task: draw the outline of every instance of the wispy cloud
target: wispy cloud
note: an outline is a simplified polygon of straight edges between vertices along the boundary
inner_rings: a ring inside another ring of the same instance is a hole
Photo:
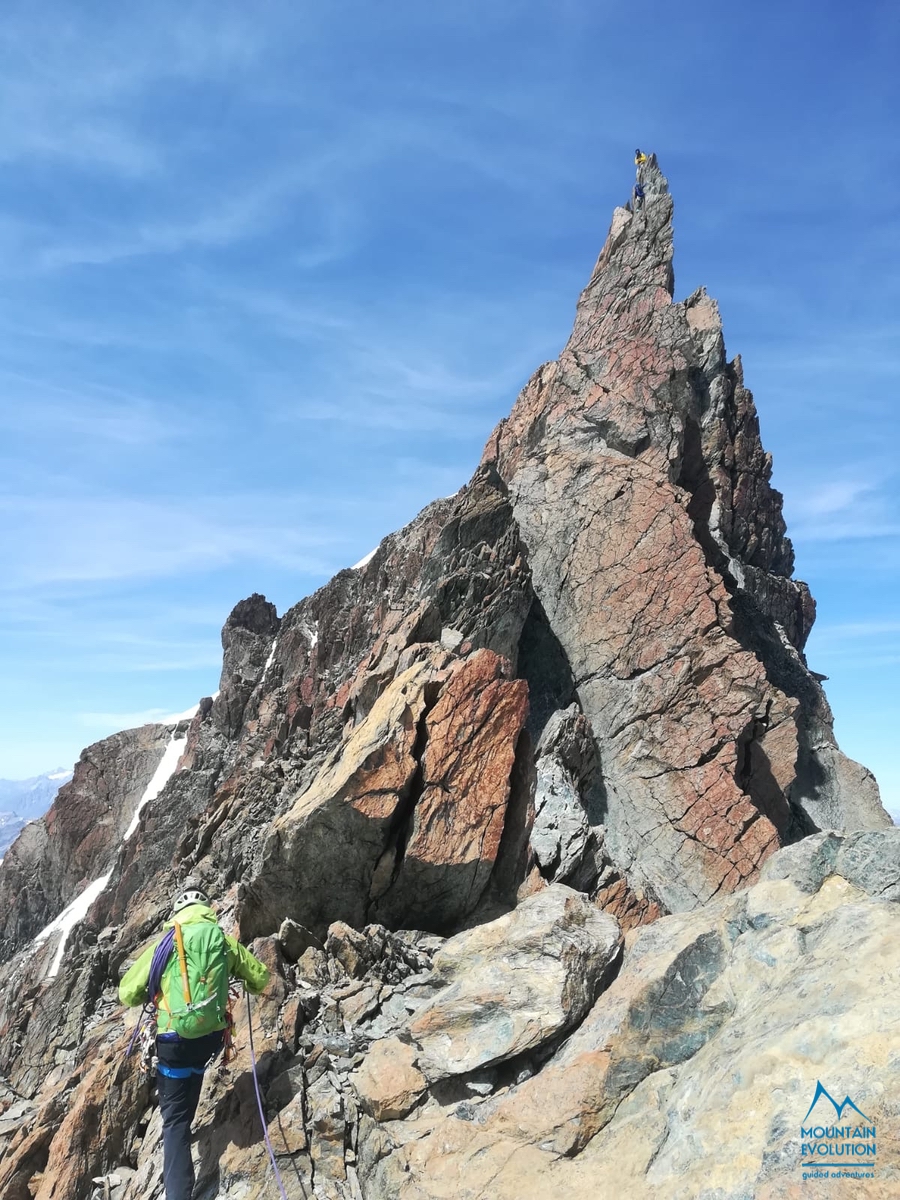
[[[193,607],[173,603],[165,594],[144,596],[124,604],[121,596],[106,593],[101,584],[91,587],[69,582],[38,590],[0,592],[0,629],[11,641],[32,646],[28,659],[33,668],[57,674],[67,672],[70,663],[83,664],[90,676],[162,673],[205,672],[210,683],[218,677],[221,660],[219,631],[236,597],[227,591],[218,604],[211,602]]]
[[[795,526],[793,530],[794,539],[810,542],[880,541],[887,540],[892,541],[900,536],[900,523],[887,521],[865,521],[847,520]]]
[[[272,519],[273,498],[224,496],[200,501],[194,497],[181,501],[141,501],[118,496],[101,499],[81,496],[48,498],[0,495],[0,511],[4,516],[0,547],[6,565],[2,589],[37,587],[58,582],[90,582],[160,577],[208,571],[240,561],[272,562],[291,569],[321,576],[330,573],[337,536],[335,530],[310,522],[296,521],[303,508],[294,497],[280,519]]]
[[[134,177],[145,177],[159,171],[166,157],[166,145],[143,130],[139,108],[148,89],[164,95],[166,80],[222,80],[253,61],[263,45],[261,23],[203,5],[191,10],[130,14],[109,11],[81,14],[81,21],[50,17],[33,9],[7,13],[0,36],[0,161],[47,161]]]
[[[817,626],[817,633],[820,641],[826,638],[837,640],[877,637],[892,634],[900,634],[900,621],[879,619],[872,620],[820,625]]]
[[[181,717],[181,713],[171,713],[162,708],[152,708],[144,710],[119,712],[85,712],[76,714],[80,724],[87,729],[106,731],[116,731],[129,729],[152,723],[169,723],[174,719]]]
[[[861,673],[877,673],[900,663],[900,622],[892,617],[879,614],[863,620],[816,624],[810,642],[810,652],[814,660],[828,672],[833,671],[857,676]]]
[[[814,517],[843,512],[853,508],[860,499],[869,497],[875,491],[875,487],[870,481],[852,480],[817,483],[797,496],[792,505],[801,516]]]
[[[488,295],[464,301],[451,295],[432,300],[428,312],[422,312],[419,297],[409,297],[391,313],[326,302],[308,303],[270,289],[217,289],[211,292],[217,305],[252,322],[264,337],[282,339],[304,357],[307,377],[300,386],[294,373],[269,369],[260,373],[254,383],[254,395],[273,419],[290,424],[324,422],[400,432],[439,433],[455,440],[486,436],[494,419],[507,409],[535,366],[536,352],[552,353],[557,347],[546,329],[543,294],[537,288],[529,299],[534,311],[534,339],[522,338],[523,310],[518,311],[518,337],[511,334],[509,313]]]
[[[237,193],[196,198],[181,197],[181,213],[166,220],[138,221],[127,227],[111,225],[102,234],[83,241],[68,240],[52,241],[37,253],[35,261],[39,269],[51,270],[80,265],[103,265],[143,256],[177,254],[186,250],[227,246],[265,233],[276,218],[283,213],[290,198],[298,192],[305,181],[302,173],[292,170],[251,182]]]
[[[177,421],[170,415],[164,415],[153,401],[114,389],[97,388],[106,395],[99,395],[9,371],[0,371],[0,427],[10,431],[49,434],[54,443],[63,438],[74,438],[126,446],[148,447],[176,436],[178,428],[190,423],[183,413]]]
[[[900,537],[900,514],[894,468],[878,461],[843,469],[843,474],[826,481],[793,479],[788,498],[791,536],[799,543],[877,541],[889,541]]]

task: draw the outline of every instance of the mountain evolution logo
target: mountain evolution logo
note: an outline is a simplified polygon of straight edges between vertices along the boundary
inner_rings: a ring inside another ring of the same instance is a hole
[[[806,1120],[818,1102],[820,1098],[824,1097],[832,1104],[835,1110],[837,1119],[840,1120],[846,1107],[850,1107],[861,1116],[865,1120],[870,1120],[847,1095],[840,1104],[830,1095],[820,1081],[817,1081],[816,1090],[811,1104],[804,1118]]]
[[[847,1093],[839,1103],[818,1079],[814,1095],[801,1125],[801,1165],[804,1179],[874,1178],[877,1150],[875,1125]],[[821,1101],[833,1106],[836,1121],[840,1122],[848,1109],[862,1118],[862,1124],[804,1125]]]

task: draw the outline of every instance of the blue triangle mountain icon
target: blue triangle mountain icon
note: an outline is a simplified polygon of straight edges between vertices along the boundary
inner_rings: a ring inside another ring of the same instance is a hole
[[[837,1102],[829,1093],[819,1080],[817,1082],[815,1094],[812,1102],[804,1120],[806,1120],[820,1098],[824,1097],[833,1105],[838,1121],[842,1116],[845,1108],[850,1108],[866,1120],[870,1120],[847,1095],[841,1103]]]

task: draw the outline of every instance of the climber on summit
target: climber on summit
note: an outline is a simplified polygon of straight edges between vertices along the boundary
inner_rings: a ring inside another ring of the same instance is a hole
[[[648,162],[648,156],[645,154],[639,148],[635,150],[636,177],[639,184],[642,179],[643,166]]]
[[[123,977],[118,990],[121,1003],[130,1006],[154,1004],[155,1010],[159,1105],[163,1122],[165,1200],[190,1200],[195,1180],[190,1146],[191,1126],[199,1101],[204,1071],[224,1046],[230,977],[241,979],[250,993],[259,994],[269,980],[269,969],[232,937],[222,932],[207,896],[190,880],[174,900],[171,920],[165,923],[163,936],[149,945]]]

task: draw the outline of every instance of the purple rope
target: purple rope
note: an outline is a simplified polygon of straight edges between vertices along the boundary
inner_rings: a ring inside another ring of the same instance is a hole
[[[266,1146],[280,1192],[283,1200],[288,1200],[277,1165],[273,1149],[269,1138],[258,1080],[256,1059],[252,1031],[252,1021],[250,1001],[250,995],[247,991],[248,1028],[253,1080],[260,1117]]]
[[[154,1000],[160,988],[161,978],[166,965],[173,949],[175,933],[173,928],[161,939],[154,952],[151,962],[147,987],[148,999],[136,1024],[127,1048],[126,1057],[130,1057],[146,1014],[152,1009]]]
[[[151,1003],[159,991],[163,972],[173,949],[175,937],[174,927],[164,935],[155,949],[151,962],[148,981],[148,995]]]
[[[128,1046],[125,1057],[129,1057],[132,1052],[148,1007],[146,1005],[142,1010],[137,1021]]]

